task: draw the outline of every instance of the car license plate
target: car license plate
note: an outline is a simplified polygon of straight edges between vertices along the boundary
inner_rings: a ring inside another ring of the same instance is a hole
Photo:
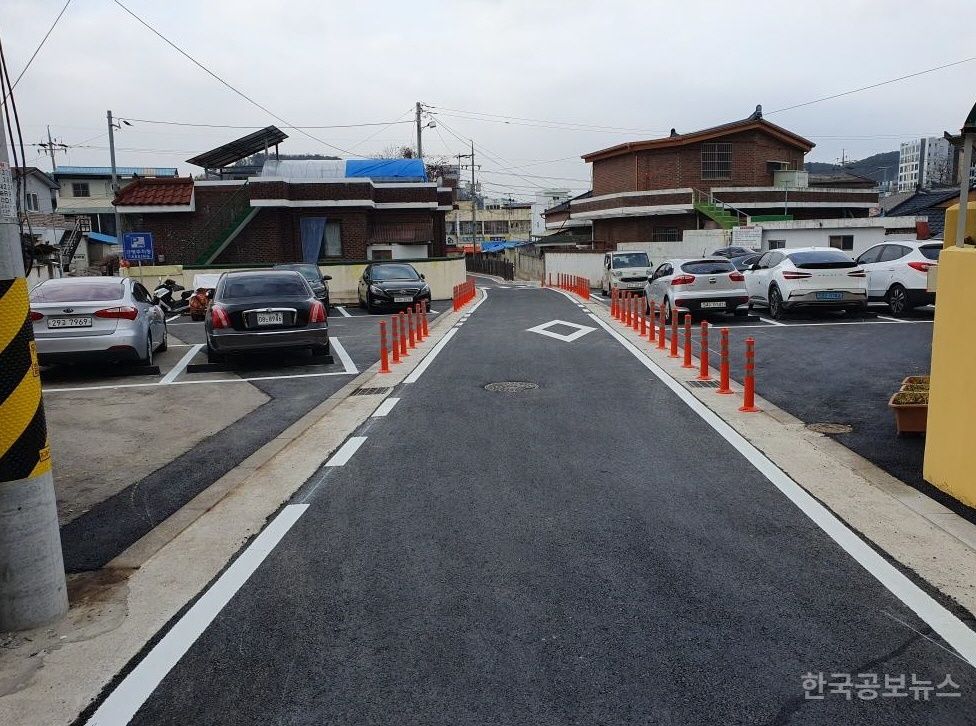
[[[719,301],[713,301],[711,302],[701,302],[700,307],[704,309],[717,308],[722,308],[726,307],[725,302]]]
[[[838,292],[826,292],[816,292],[816,299],[821,300],[838,300],[842,299],[842,293]]]
[[[76,316],[74,317],[59,317],[49,318],[47,324],[49,328],[69,328],[92,327],[92,317],[88,316]]]
[[[413,297],[394,297],[394,302],[397,303],[409,303],[413,301]]]
[[[271,325],[279,325],[283,324],[283,313],[279,312],[260,313],[256,313],[256,322],[258,326]]]

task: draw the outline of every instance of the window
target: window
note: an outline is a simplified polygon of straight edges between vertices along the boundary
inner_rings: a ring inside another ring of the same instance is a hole
[[[878,261],[881,262],[887,262],[896,260],[901,258],[908,254],[911,250],[908,247],[901,245],[890,244],[885,246],[884,250],[881,254]]]
[[[768,241],[768,249],[772,250],[777,249],[781,249],[785,248],[785,240],[772,240],[772,239]]]
[[[831,247],[843,250],[853,250],[854,242],[854,235],[831,235],[829,238],[829,243]]]
[[[89,183],[85,182],[79,183],[72,183],[72,197],[90,197],[90,192]]]
[[[325,260],[329,258],[342,257],[341,228],[341,223],[328,221],[325,217],[303,217],[300,222],[300,228],[303,262],[312,263]]]
[[[728,142],[719,142],[717,143],[703,143],[701,151],[701,179],[731,179],[732,153],[732,144]]]
[[[388,249],[373,249],[371,252],[371,259],[376,260],[392,260],[392,250]]]
[[[662,228],[654,228],[652,234],[652,241],[658,242],[681,241],[681,234],[679,229],[672,227],[666,227]]]
[[[877,262],[884,247],[882,244],[869,249],[860,256],[857,260],[858,264],[871,264]]]
[[[507,220],[489,220],[484,222],[484,234],[489,235],[504,235],[509,233],[509,225]]]
[[[26,193],[27,203],[27,210],[35,212],[39,211],[39,204],[38,195],[35,193]]]
[[[136,282],[133,286],[132,295],[137,302],[147,303],[151,302],[152,298],[144,286]]]

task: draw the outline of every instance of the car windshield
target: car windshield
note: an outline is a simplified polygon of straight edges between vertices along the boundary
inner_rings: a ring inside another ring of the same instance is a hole
[[[304,265],[276,265],[273,269],[280,270],[293,270],[298,272],[313,285],[321,285],[322,281],[321,273],[316,265],[309,264]]]
[[[382,265],[373,267],[371,271],[371,278],[375,281],[402,280],[419,280],[419,274],[412,266],[404,264],[393,264],[391,265]]]
[[[681,264],[682,271],[691,274],[704,275],[728,273],[733,271],[734,267],[731,262],[726,261],[699,260]]]
[[[309,294],[307,288],[302,279],[295,275],[280,275],[231,277],[225,280],[218,297],[225,300],[245,298],[307,298]]]
[[[833,269],[852,268],[858,266],[851,257],[838,250],[825,248],[820,250],[793,252],[786,255],[798,269]]]
[[[732,263],[739,271],[744,270],[752,266],[759,259],[760,255],[751,254],[732,259]]]
[[[926,245],[919,248],[920,253],[929,260],[937,261],[943,248],[941,245]]]
[[[617,254],[612,256],[612,265],[614,269],[645,267],[650,267],[650,262],[646,253],[640,252],[639,253]]]
[[[87,280],[82,282],[72,281],[49,280],[34,289],[30,294],[31,301],[41,303],[49,302],[54,303],[62,302],[101,301],[120,300],[123,295],[123,286],[120,280],[116,279],[92,278],[91,282]]]

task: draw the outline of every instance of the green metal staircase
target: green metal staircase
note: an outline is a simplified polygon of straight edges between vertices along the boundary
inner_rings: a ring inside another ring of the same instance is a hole
[[[695,190],[693,197],[693,206],[695,210],[716,222],[722,229],[727,230],[743,225],[748,221],[748,215],[717,199],[711,193]]]
[[[247,181],[240,187],[211,216],[207,223],[193,235],[193,248],[203,248],[196,260],[196,265],[209,265],[222,253],[259,211],[259,208],[251,206]]]

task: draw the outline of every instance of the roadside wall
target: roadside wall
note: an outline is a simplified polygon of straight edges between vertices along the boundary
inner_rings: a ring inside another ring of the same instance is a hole
[[[466,280],[464,257],[407,260],[424,276],[431,287],[433,299],[446,299],[452,296],[454,286]],[[166,278],[170,278],[189,289],[196,274],[207,273],[218,273],[246,269],[260,269],[265,265],[225,265],[205,266],[157,265],[142,267],[141,274],[144,284],[150,289]],[[369,261],[359,261],[323,264],[319,266],[323,274],[333,276],[329,282],[330,298],[335,304],[355,304],[357,300],[357,288],[359,279]],[[136,267],[122,269],[122,275],[140,278],[140,270]]]
[[[643,251],[647,253],[653,268],[668,259],[690,257],[697,257],[710,254],[713,250],[726,244],[724,230],[691,230],[684,232],[684,238],[680,241],[654,242],[641,242],[619,243],[616,251]]]
[[[539,281],[543,278],[545,270],[545,262],[543,254],[537,250],[535,255],[519,248],[505,250],[504,255],[504,260],[514,263],[515,275],[516,279],[523,280]]]
[[[550,273],[554,276],[559,273],[581,276],[588,278],[590,287],[594,288],[602,286],[604,252],[547,252],[544,257],[545,273],[547,277]]]

